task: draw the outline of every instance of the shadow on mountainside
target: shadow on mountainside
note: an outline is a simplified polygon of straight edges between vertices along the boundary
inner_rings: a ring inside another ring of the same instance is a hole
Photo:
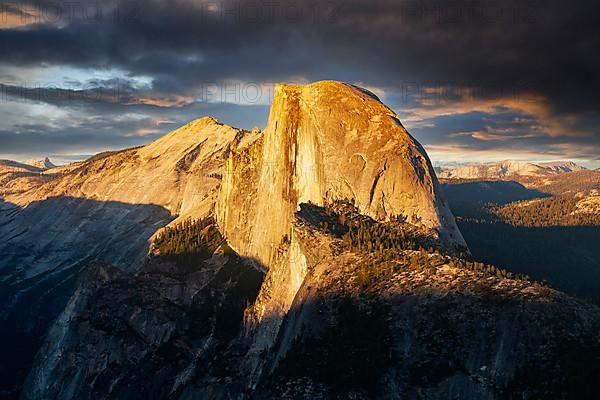
[[[53,326],[32,370],[23,395],[24,399],[53,398],[93,399],[108,396],[117,399],[166,399],[181,393],[194,379],[212,381],[216,391],[223,382],[238,391],[243,391],[243,383],[231,380],[246,348],[244,342],[239,340],[246,307],[256,300],[264,275],[254,267],[258,261],[241,257],[226,247],[212,256],[198,257],[191,264],[188,258],[152,255],[137,274],[127,273],[105,264],[93,264],[88,268],[66,310]],[[110,357],[110,366],[103,363]],[[53,363],[64,356],[60,363]]]
[[[302,305],[302,310],[292,310],[290,314],[307,310],[301,319],[308,322],[295,329],[296,335],[285,355],[263,380],[251,399],[303,398],[320,399],[349,398],[388,398],[459,399],[560,398],[593,399],[600,387],[594,377],[599,373],[600,343],[594,332],[600,327],[599,311],[596,307],[592,319],[583,314],[574,316],[572,310],[550,302],[497,295],[471,295],[456,293],[441,293],[432,288],[419,294],[374,297],[363,299],[338,293],[312,300]],[[285,325],[280,336],[285,334]]]
[[[600,226],[564,226],[542,227],[520,227],[500,222],[492,223],[482,220],[458,219],[458,225],[473,255],[476,259],[508,269],[512,272],[526,274],[539,281],[545,280],[553,286],[569,294],[600,302],[600,252],[598,248],[598,238],[600,238]]]
[[[0,322],[3,327],[0,331],[0,399],[17,398],[22,384],[30,368],[35,354],[52,321],[62,312],[68,300],[75,290],[75,283],[83,267],[96,260],[111,262],[123,268],[130,267],[141,261],[148,251],[148,240],[155,231],[169,222],[172,218],[169,212],[160,206],[131,204],[112,201],[105,202],[73,197],[56,197],[34,202],[24,208],[0,199],[0,295]]]
[[[248,388],[250,372],[245,361],[251,344],[243,331],[245,307],[255,301],[263,276],[248,264],[252,262],[230,253],[213,257],[200,267],[188,270],[168,260],[152,258],[137,277],[105,265],[91,265],[64,315],[57,320],[29,378],[24,398],[83,399],[109,398],[118,399],[289,399],[394,398],[459,399],[562,398],[593,399],[598,390],[600,343],[596,334],[600,324],[599,308],[562,297],[533,298],[488,290],[477,294],[466,294],[480,286],[466,282],[467,290],[443,292],[434,284],[424,286],[417,292],[380,293],[369,291],[356,296],[352,282],[343,281],[344,289],[334,291],[326,284],[307,301],[293,306],[280,331],[274,348],[261,354],[264,372],[255,389]],[[294,339],[287,346],[283,337]]]
[[[505,268],[511,272],[526,274],[537,280],[545,280],[555,287],[568,293],[595,301],[600,301],[600,254],[598,248],[598,239],[600,235],[600,226],[559,226],[537,227],[514,226],[507,223],[489,211],[488,206],[492,204],[505,204],[516,201],[547,197],[550,195],[534,190],[527,189],[515,182],[493,181],[495,182],[475,182],[452,184],[446,184],[442,186],[451,209],[456,217],[458,226],[474,257],[479,260]]]
[[[486,203],[505,204],[516,201],[549,197],[552,195],[533,189],[529,189],[515,181],[476,181],[478,182],[446,183],[441,185],[447,200],[456,207],[464,203],[468,204],[475,203]]]

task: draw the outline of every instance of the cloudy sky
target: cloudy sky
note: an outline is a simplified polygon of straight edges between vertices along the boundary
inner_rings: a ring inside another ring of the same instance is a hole
[[[571,159],[589,167],[600,168],[600,9],[593,0],[569,2],[551,0],[435,1],[375,0],[243,1],[166,0],[36,1],[0,0],[0,157],[22,160],[49,156],[60,162],[84,158],[97,152],[147,143],[189,121],[209,114],[230,125],[248,128],[265,126],[274,83],[282,81],[302,83],[333,78],[367,87],[398,113],[405,126],[425,147],[434,161],[552,160]]]

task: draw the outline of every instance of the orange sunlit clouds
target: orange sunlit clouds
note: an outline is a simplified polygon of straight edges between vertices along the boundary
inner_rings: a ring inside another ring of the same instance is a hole
[[[453,101],[446,99],[424,99],[415,106],[408,108],[400,108],[396,110],[401,119],[408,127],[415,126],[432,126],[431,119],[441,117],[463,115],[473,113],[482,113],[494,115],[506,112],[514,112],[521,116],[512,120],[516,123],[528,122],[530,131],[525,135],[510,135],[515,132],[510,130],[497,130],[487,127],[478,131],[463,133],[475,139],[486,141],[542,136],[557,137],[573,137],[589,135],[590,133],[573,128],[579,119],[576,115],[556,116],[551,109],[550,103],[547,99],[529,94],[517,98],[509,96],[491,100],[472,98],[464,98]]]
[[[35,23],[34,21],[25,19],[20,15],[15,14],[4,11],[0,11],[0,29],[8,29],[25,26]]]
[[[15,4],[0,2],[0,29],[8,29],[21,28],[37,24],[58,22],[59,18],[56,16],[38,7],[34,7],[26,8]]]
[[[194,103],[194,98],[190,96],[167,96],[165,97],[138,97],[136,100],[139,104],[150,105],[161,107],[180,107]]]

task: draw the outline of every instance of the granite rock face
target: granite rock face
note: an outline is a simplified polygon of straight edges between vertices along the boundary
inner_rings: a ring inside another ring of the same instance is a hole
[[[292,229],[294,214],[301,203],[325,204],[332,201],[344,199],[352,200],[361,213],[382,221],[401,219],[424,229],[442,242],[455,247],[467,247],[441,194],[435,174],[424,149],[404,128],[395,114],[372,94],[354,86],[334,81],[324,81],[305,86],[277,84],[268,122],[262,138],[249,146],[233,152],[228,160],[216,212],[219,223],[231,246],[244,256],[256,258],[268,271],[259,299],[248,316],[249,325],[261,325],[256,334],[257,354],[271,346],[277,335],[278,329],[307,273],[307,262]]]
[[[283,235],[290,233],[290,221],[299,204],[309,202],[319,205],[338,199],[353,199],[361,212],[379,220],[388,220],[399,217],[410,223],[429,229],[443,241],[461,246],[466,246],[445,201],[441,195],[433,168],[423,148],[403,127],[395,113],[378,100],[373,94],[351,85],[330,81],[324,81],[305,86],[277,84],[268,124],[262,141],[258,142],[250,157],[232,156],[227,165],[227,171],[231,176],[223,182],[223,194],[218,205],[219,217],[226,235],[235,243],[238,239],[235,224],[236,209],[248,206],[241,203],[235,191],[257,192],[250,197],[258,197],[253,207],[259,220],[266,217],[282,223],[270,224],[256,223],[249,237],[240,237],[239,242],[277,243]],[[263,249],[258,252],[259,258],[266,262],[270,256],[267,250]],[[249,179],[257,181],[243,185],[240,181]],[[233,195],[236,201],[229,200]]]

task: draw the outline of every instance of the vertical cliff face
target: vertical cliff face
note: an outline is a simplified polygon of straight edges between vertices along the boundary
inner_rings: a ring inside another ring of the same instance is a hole
[[[275,95],[263,141],[254,149],[255,157],[251,160],[231,159],[228,168],[233,176],[223,184],[226,194],[238,190],[236,172],[254,168],[256,185],[242,185],[254,187],[256,200],[255,215],[256,226],[251,234],[251,240],[257,243],[277,243],[282,235],[290,233],[290,220],[299,203],[310,202],[320,205],[329,200],[352,198],[361,212],[379,220],[387,220],[397,217],[403,217],[410,223],[422,226],[447,243],[465,246],[464,241],[445,202],[441,197],[434,171],[424,150],[406,131],[394,113],[373,95],[361,89],[343,83],[326,81],[303,86],[281,84],[276,86]],[[221,197],[220,208],[223,216],[239,206],[228,201],[227,195]],[[235,242],[235,222],[222,219],[226,233]],[[267,264],[271,255],[265,248],[255,254]],[[279,223],[266,225],[264,217]]]
[[[304,86],[281,84],[276,86],[268,123],[261,139],[244,148],[239,148],[230,155],[216,208],[219,224],[231,245],[244,256],[255,258],[268,272],[258,300],[247,316],[250,328],[260,325],[256,341],[258,347],[270,345],[275,338],[279,327],[307,273],[307,261],[294,236],[292,221],[300,203],[310,202],[319,206],[337,199],[353,199],[361,213],[379,220],[399,218],[428,230],[431,235],[452,246],[466,246],[451,213],[440,195],[437,181],[432,166],[423,149],[406,131],[394,113],[369,92],[347,84],[327,81]]]

